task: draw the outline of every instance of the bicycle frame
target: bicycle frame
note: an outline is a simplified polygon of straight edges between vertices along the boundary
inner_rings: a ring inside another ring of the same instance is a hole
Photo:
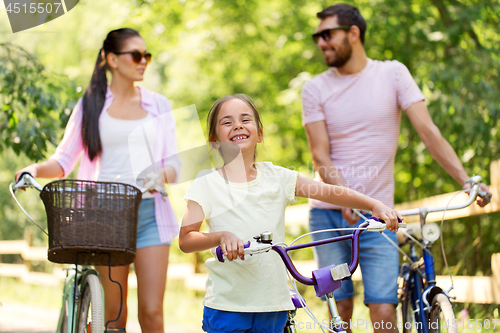
[[[413,262],[409,267],[409,273],[405,283],[406,295],[410,297],[410,303],[415,315],[415,324],[417,331],[424,333],[429,333],[429,315],[431,308],[430,304],[434,296],[439,293],[443,293],[447,296],[450,297],[445,291],[436,285],[436,275],[434,263],[434,257],[432,253],[432,242],[424,241],[425,248],[422,252],[423,263],[421,262],[416,250],[414,243],[410,243],[410,257]],[[421,224],[425,224],[425,215],[421,215]],[[422,265],[424,268],[425,276],[422,276],[421,271]]]

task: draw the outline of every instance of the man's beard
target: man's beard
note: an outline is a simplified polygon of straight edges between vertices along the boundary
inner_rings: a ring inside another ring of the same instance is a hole
[[[346,36],[343,41],[342,45],[336,50],[335,51],[335,57],[332,59],[324,59],[326,60],[326,64],[330,67],[341,67],[345,65],[349,60],[351,58],[352,52],[352,47],[349,42],[347,36]]]

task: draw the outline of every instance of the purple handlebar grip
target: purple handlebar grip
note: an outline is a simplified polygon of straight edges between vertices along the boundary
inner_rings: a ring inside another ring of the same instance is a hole
[[[219,245],[216,249],[216,254],[218,261],[224,263],[223,253],[221,248]],[[250,247],[251,243],[249,240],[245,245],[244,243],[244,248],[246,248]]]
[[[219,245],[216,249],[216,253],[218,261],[223,263],[224,262],[222,249],[221,248]]]

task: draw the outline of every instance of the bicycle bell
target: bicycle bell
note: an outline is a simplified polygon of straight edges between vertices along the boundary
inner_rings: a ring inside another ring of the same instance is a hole
[[[425,241],[431,242],[435,242],[440,236],[440,230],[439,226],[435,223],[427,223],[422,226],[421,231],[422,236]]]
[[[255,236],[254,239],[258,240],[256,241],[259,242],[269,244],[273,243],[272,242],[273,235],[272,232],[266,231],[264,232],[262,232],[259,236]]]

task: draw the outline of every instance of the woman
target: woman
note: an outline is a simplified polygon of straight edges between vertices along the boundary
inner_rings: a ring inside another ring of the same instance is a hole
[[[145,44],[138,32],[132,29],[125,28],[111,31],[107,36],[99,53],[91,81],[83,97],[78,102],[67,125],[63,139],[56,151],[47,161],[30,165],[16,173],[16,180],[22,172],[27,171],[35,177],[50,178],[61,178],[69,175],[81,157],[77,179],[97,181],[116,181],[136,185],[137,158],[135,149],[129,149],[129,139],[136,128],[148,128],[147,137],[152,146],[145,155],[154,159],[150,164],[157,165],[156,171],[168,182],[176,181],[180,166],[177,154],[174,119],[168,100],[163,96],[133,84],[137,81],[142,81],[144,72],[151,56],[146,50]],[[170,242],[179,233],[176,218],[169,200],[164,201],[160,193],[145,193],[139,210],[137,254],[134,262],[138,285],[139,321],[143,332],[163,332],[163,307]],[[118,286],[109,280],[108,267],[96,267],[100,274],[105,294],[105,321],[117,318],[120,308],[120,291]],[[129,266],[111,267],[111,278],[118,281],[124,288],[122,312],[118,321],[110,323],[110,327],[125,328],[127,317],[126,297]],[[112,80],[108,87],[106,71],[111,73]]]

